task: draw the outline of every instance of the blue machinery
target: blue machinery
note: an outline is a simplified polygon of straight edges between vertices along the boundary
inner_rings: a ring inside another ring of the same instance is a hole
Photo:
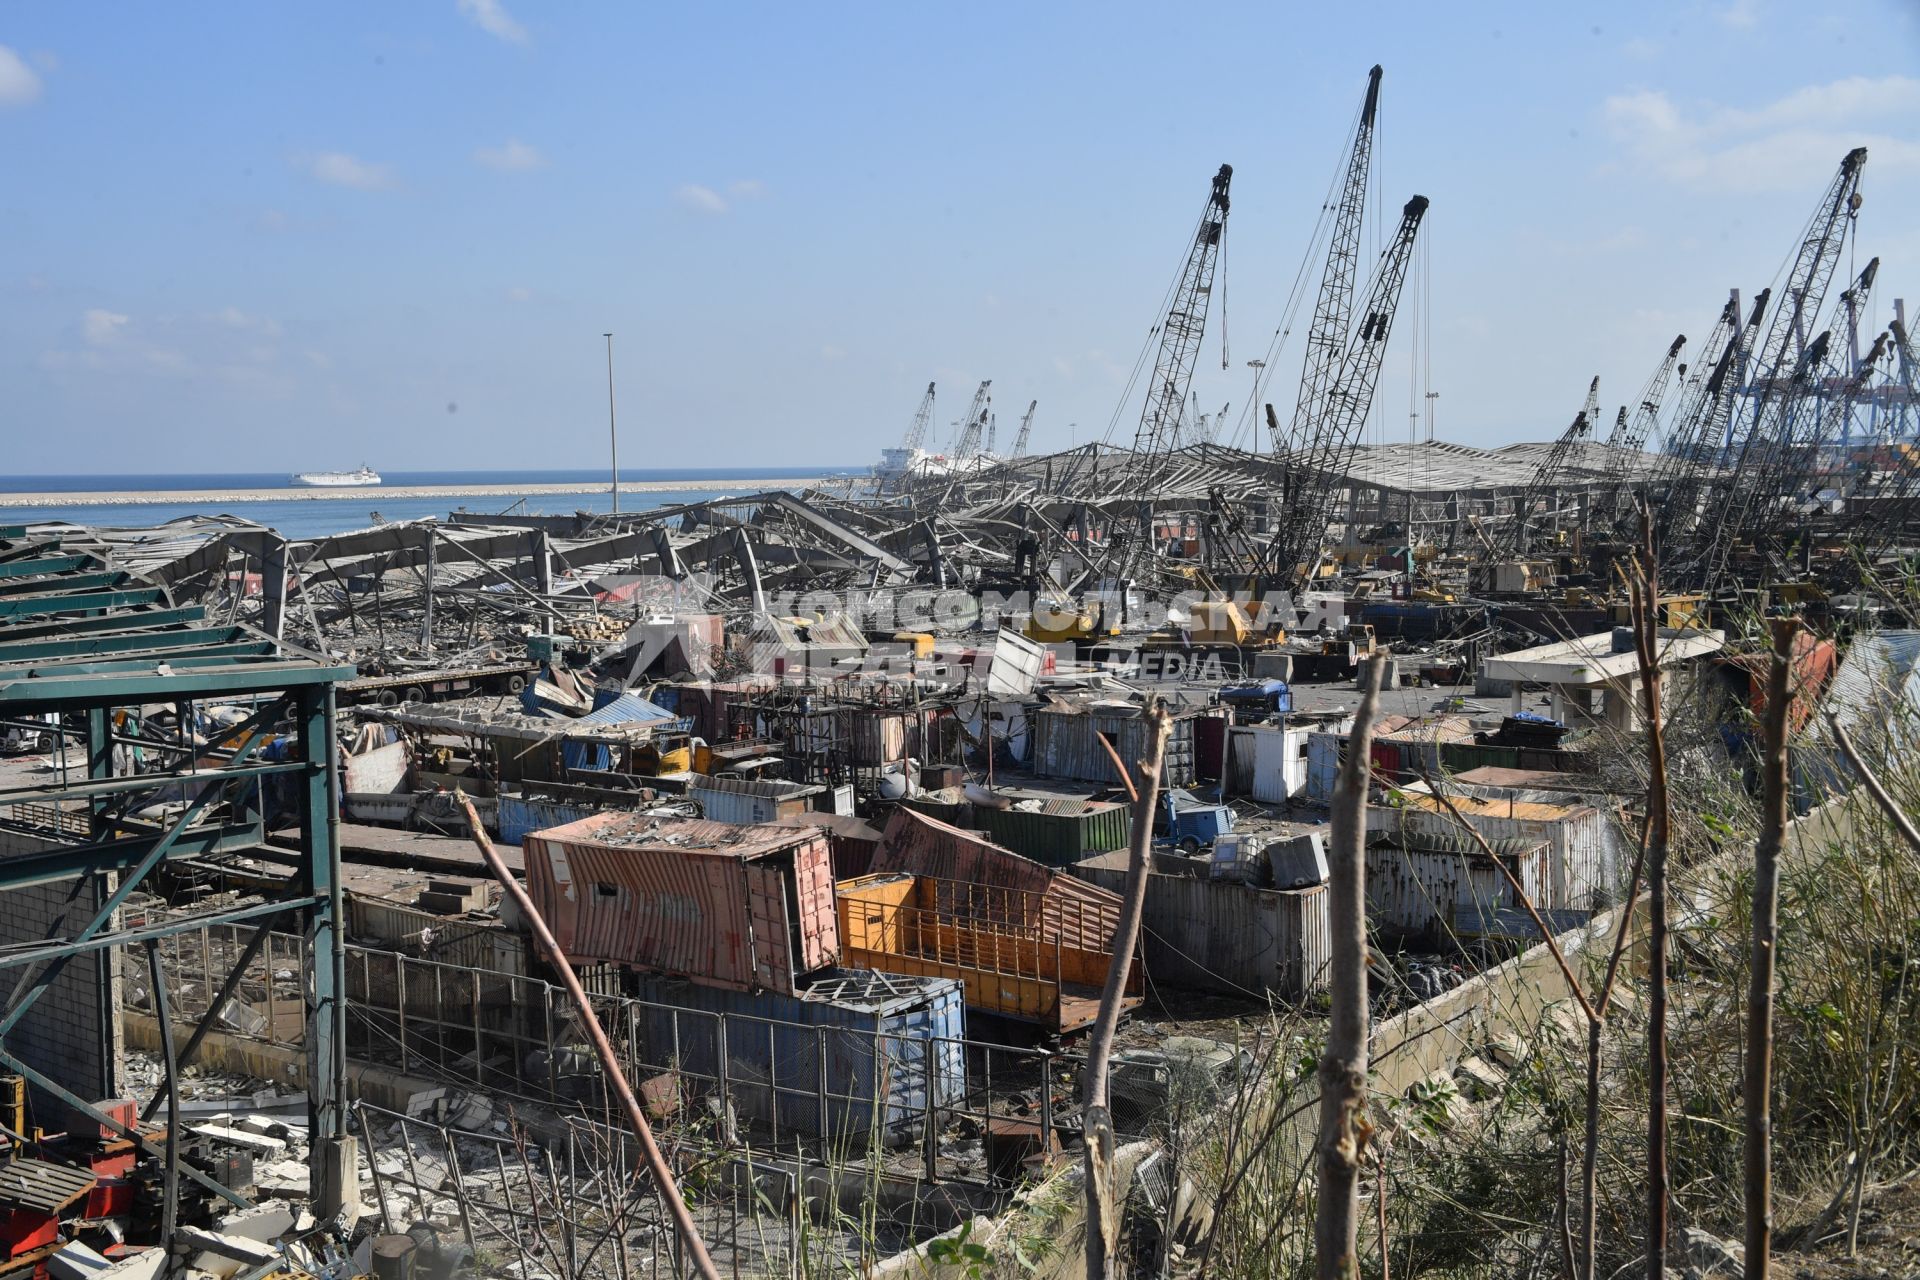
[[[0,721],[44,728],[51,713],[84,742],[84,753],[61,744],[56,757],[70,763],[51,784],[0,789],[0,830],[19,851],[0,858],[0,893],[86,877],[94,882],[99,908],[79,930],[0,952],[0,984],[13,992],[0,1017],[0,1067],[163,1161],[169,1228],[183,1177],[237,1206],[248,1200],[177,1158],[176,1072],[191,1058],[271,929],[302,919],[313,960],[304,985],[314,1209],[324,1220],[356,1187],[345,1095],[344,923],[335,819],[339,806],[332,684],[355,674],[352,667],[291,651],[260,630],[210,617],[203,606],[177,604],[168,587],[120,568],[99,544],[66,545],[59,534],[32,537],[17,527],[0,527]],[[143,1122],[166,1106],[168,1138],[160,1141],[126,1126],[63,1081],[25,1061],[9,1039],[73,959],[124,946],[156,969],[158,940],[213,924],[253,923],[256,937],[177,1054],[162,981],[151,984],[166,1076],[141,1111]],[[172,915],[160,923],[120,928],[119,910],[167,860],[264,845],[264,797],[286,793],[302,833],[301,860],[279,900]],[[141,730],[143,710],[160,705],[178,713],[176,740]],[[235,551],[261,568],[285,566],[274,536],[261,531],[260,547]],[[230,708],[228,722],[196,744],[190,728],[215,704]],[[268,612],[277,617],[280,593],[268,573]]]

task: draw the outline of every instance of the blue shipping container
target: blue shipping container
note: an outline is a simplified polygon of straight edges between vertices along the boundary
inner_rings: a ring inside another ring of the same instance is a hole
[[[835,969],[825,975],[803,996],[740,992],[651,975],[638,977],[644,1059],[649,1066],[691,1077],[696,1091],[725,1087],[739,1119],[769,1127],[775,1135],[797,1133],[837,1140],[904,1145],[923,1136],[930,1088],[938,1127],[940,1109],[961,1104],[966,1090],[964,996],[959,981]]]
[[[518,795],[503,794],[498,797],[498,816],[499,838],[503,844],[521,845],[527,834],[566,824],[591,815],[597,811],[590,807],[540,800],[530,800]]]

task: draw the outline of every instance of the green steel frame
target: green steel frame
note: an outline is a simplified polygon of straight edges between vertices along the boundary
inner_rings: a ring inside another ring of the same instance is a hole
[[[312,963],[307,985],[310,1124],[315,1141],[315,1207],[332,1211],[324,1175],[350,1156],[345,1078],[343,909],[336,821],[340,802],[333,685],[355,671],[317,655],[294,654],[251,627],[213,623],[201,606],[177,604],[166,591],[85,551],[63,549],[58,536],[36,537],[19,527],[0,529],[0,719],[53,714],[85,725],[85,781],[0,790],[0,827],[6,827],[14,804],[85,809],[92,836],[0,859],[0,892],[80,877],[100,878],[100,906],[77,933],[0,955],[0,970],[22,972],[0,1017],[0,1066],[164,1160],[163,1146],[124,1126],[68,1085],[20,1060],[7,1040],[73,959],[111,947],[142,946],[175,931],[296,914],[303,919]],[[292,781],[302,833],[300,863],[286,895],[268,903],[230,907],[152,926],[119,928],[118,912],[166,860],[264,846],[261,786],[272,778]],[[176,709],[207,702],[251,704],[252,714],[221,736],[226,746],[188,750],[163,741],[150,743],[177,765],[147,774],[119,772],[128,738],[115,715],[157,704]],[[161,795],[192,797],[163,823],[130,816]],[[176,1172],[235,1204],[246,1200],[189,1166]],[[176,1094],[168,1080],[144,1107],[145,1118]],[[225,1001],[216,1001],[189,1041],[190,1054]],[[258,759],[271,742],[275,759]]]

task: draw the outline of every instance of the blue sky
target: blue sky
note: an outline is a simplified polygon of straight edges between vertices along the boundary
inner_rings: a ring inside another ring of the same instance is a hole
[[[1482,445],[1553,436],[1599,373],[1605,411],[1634,395],[1676,331],[1703,338],[1729,288],[1769,284],[1845,149],[1869,146],[1856,263],[1881,255],[1880,324],[1896,295],[1920,299],[1920,7],[1908,0],[1436,5],[662,5],[433,0],[405,3],[113,5],[11,1],[0,16],[0,471],[20,473],[255,470],[369,463],[390,469],[594,466],[605,456],[604,330],[613,330],[625,466],[860,464],[899,438],[927,380],[937,380],[942,428],[990,376],[1004,440],[1034,397],[1036,452],[1104,433],[1219,162],[1236,166],[1224,270],[1229,368],[1222,370],[1218,304],[1194,382],[1204,408],[1248,399],[1247,360],[1267,352],[1373,61],[1383,63],[1377,202],[1391,218],[1413,192],[1429,196],[1420,324],[1402,313],[1373,433],[1403,440],[1429,368],[1441,438]],[[1302,343],[1285,343],[1267,397],[1290,407]],[[1130,440],[1138,404],[1124,406],[1115,438]]]

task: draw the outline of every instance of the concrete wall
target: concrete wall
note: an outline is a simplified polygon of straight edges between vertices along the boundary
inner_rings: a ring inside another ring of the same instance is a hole
[[[76,955],[5,1040],[9,1051],[28,1066],[50,1077],[89,1102],[116,1097],[120,1076],[122,994],[119,977],[123,962],[115,948]],[[105,876],[97,881],[71,880],[0,893],[0,946],[14,946],[74,935],[89,922],[112,889],[113,879]],[[71,1109],[52,1095],[34,1087],[29,1090],[29,1123],[53,1131],[67,1128]],[[6,1008],[33,983],[43,966],[27,965],[0,971],[0,992],[4,992]],[[24,853],[51,846],[53,842],[14,833],[0,833],[0,854]]]

